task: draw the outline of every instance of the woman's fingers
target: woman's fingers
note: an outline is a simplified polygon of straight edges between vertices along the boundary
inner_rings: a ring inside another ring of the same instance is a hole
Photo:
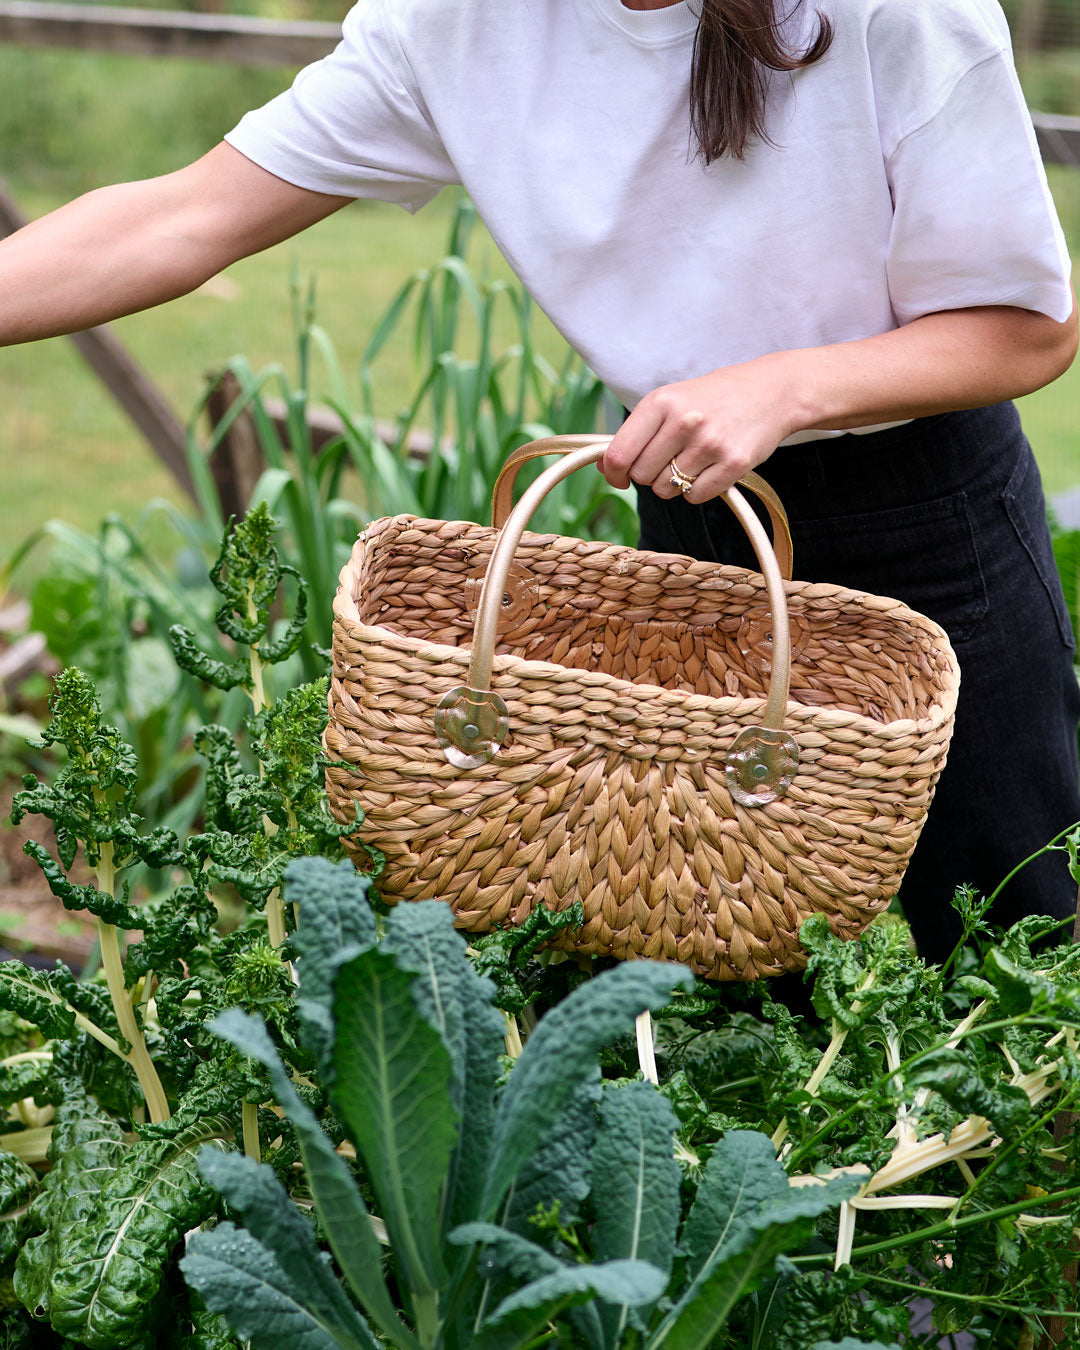
[[[652,478],[642,478],[638,460],[664,421],[664,410],[654,394],[638,403],[612,440],[599,464],[599,468],[613,488],[626,488],[633,482],[647,484]]]
[[[601,462],[601,471],[613,486],[625,489],[631,482],[650,487],[660,498],[671,499],[681,494],[695,504],[715,497],[768,457],[789,431],[776,419],[776,400],[764,371],[748,367],[718,370],[707,376],[660,388],[641,400],[611,442]]]

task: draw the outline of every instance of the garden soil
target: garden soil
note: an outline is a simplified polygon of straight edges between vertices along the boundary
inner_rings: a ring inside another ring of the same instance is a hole
[[[28,815],[17,828],[9,822],[14,787],[0,788],[0,960],[16,955],[34,965],[50,966],[57,957],[76,969],[82,968],[93,947],[96,937],[94,920],[83,914],[68,912],[50,891],[35,862],[23,852],[23,843],[30,838],[55,851],[55,838],[50,822],[39,816]],[[78,862],[71,878],[79,882],[92,880],[91,872]]]

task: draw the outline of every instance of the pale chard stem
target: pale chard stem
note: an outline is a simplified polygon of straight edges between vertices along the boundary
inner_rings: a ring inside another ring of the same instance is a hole
[[[19,1064],[38,1061],[50,1063],[53,1057],[50,1050],[44,1049],[21,1052],[0,1060],[0,1068],[12,1067]]]
[[[915,1138],[915,1132],[909,1121],[907,1104],[902,1100],[897,1109],[896,1120],[897,1137],[902,1144],[914,1142]],[[901,1064],[901,1057],[899,1043],[895,1037],[889,1036],[886,1040],[885,1049],[887,1066],[891,1074],[897,1075]],[[902,1081],[897,1077],[897,1086],[902,1089]]]
[[[503,1015],[506,1023],[504,1036],[507,1055],[514,1060],[520,1058],[523,1050],[523,1046],[516,1018],[504,1011]]]
[[[659,1086],[659,1079],[655,1056],[655,1046],[650,1011],[647,1009],[636,1018],[635,1024],[638,1060],[640,1069],[646,1082]]]
[[[279,889],[275,888],[267,899],[266,910],[269,940],[275,949],[280,948],[287,936],[283,901]],[[254,715],[258,715],[270,706],[263,679],[263,666],[256,645],[249,645],[249,667],[251,678],[251,697]],[[277,826],[264,815],[263,820],[264,830],[269,838],[277,833]],[[249,586],[248,603],[248,617],[253,623],[258,616]],[[264,777],[264,768],[261,762],[259,768],[260,779]]]
[[[76,1025],[120,1058],[126,1061],[130,1061],[130,1057],[121,1048],[118,1042],[77,1010],[75,1016]]]
[[[263,679],[263,666],[256,646],[253,642],[249,647],[249,667],[252,684],[251,697],[255,714],[262,712],[269,704],[265,691]],[[258,614],[253,597],[253,583],[248,584],[247,612],[249,621],[253,623],[257,620]]]
[[[291,830],[296,830],[298,822],[295,813],[290,806],[286,808],[288,825]],[[292,906],[293,918],[294,926],[299,927],[300,921],[300,907],[299,902],[293,901]],[[294,979],[294,982],[299,982]]]
[[[834,1018],[832,1025],[832,1037],[816,1069],[802,1089],[811,1096],[815,1097],[841,1051],[848,1035],[848,1030],[840,1026]],[[772,1137],[773,1146],[779,1150],[784,1143],[789,1132],[787,1121],[783,1120],[777,1128]],[[857,991],[857,995],[861,995],[871,990],[876,981],[876,973],[871,970]],[[863,1003],[857,998],[851,1005],[852,1014],[857,1015],[862,1009]]]
[[[126,990],[122,958],[116,928],[99,917],[97,923],[102,962],[121,1033],[132,1047],[127,1059],[135,1072],[146,1101],[151,1122],[163,1122],[170,1116],[166,1095],[146,1047],[142,1032]],[[104,894],[114,895],[115,879],[113,844],[101,844],[101,855],[97,870],[98,889]]]
[[[266,909],[269,939],[271,944],[275,949],[280,948],[285,941],[287,936],[285,922],[284,906],[279,889],[275,887],[268,898],[266,904]]]
[[[41,1164],[46,1161],[54,1126],[50,1124],[33,1129],[28,1129],[0,1135],[0,1151],[12,1154],[28,1165]]]
[[[242,1125],[244,1148],[245,1155],[257,1162],[261,1162],[261,1150],[258,1123],[258,1105],[244,1100],[242,1104]]]

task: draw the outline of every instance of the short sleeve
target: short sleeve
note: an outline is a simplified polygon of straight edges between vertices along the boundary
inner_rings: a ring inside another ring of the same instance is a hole
[[[383,0],[360,0],[345,18],[342,41],[332,54],[300,71],[291,88],[256,111],[248,113],[225,138],[237,151],[277,176],[302,188],[336,195],[389,200],[415,212],[447,185],[459,179],[413,84],[405,57],[387,18]]]
[[[901,324],[933,311],[988,305],[1010,305],[1037,311],[1064,323],[1071,313],[1070,258],[1048,185],[1030,118],[1008,50],[983,59],[961,77],[938,109],[897,144],[886,165],[895,208],[886,261],[893,310]]]

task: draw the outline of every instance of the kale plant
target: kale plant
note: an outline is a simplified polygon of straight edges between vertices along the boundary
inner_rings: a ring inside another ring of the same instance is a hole
[[[792,1185],[765,1135],[732,1131],[717,1145],[683,1221],[679,1172],[673,1160],[674,1113],[651,1084],[602,1081],[598,1063],[600,1047],[693,980],[683,968],[644,961],[617,965],[586,981],[540,1020],[506,1075],[500,1056],[505,1025],[494,1003],[495,987],[471,966],[447,906],[430,901],[394,909],[381,931],[365,900],[366,880],[316,859],[291,867],[288,894],[301,914],[297,938],[302,1036],[360,1164],[355,1177],[298,1092],[263,1027],[249,1015],[231,1011],[213,1024],[222,1036],[269,1071],[276,1098],[295,1133],[318,1219],[352,1300],[322,1260],[314,1238],[271,1168],[213,1151],[203,1155],[201,1169],[244,1225],[225,1224],[191,1237],[181,1269],[203,1300],[257,1350],[377,1345],[519,1350],[560,1340],[601,1350],[626,1344],[686,1350],[711,1346],[744,1293],[772,1272],[781,1253],[805,1246],[819,1217],[853,1196],[860,1183],[847,1175],[810,1186]]]

